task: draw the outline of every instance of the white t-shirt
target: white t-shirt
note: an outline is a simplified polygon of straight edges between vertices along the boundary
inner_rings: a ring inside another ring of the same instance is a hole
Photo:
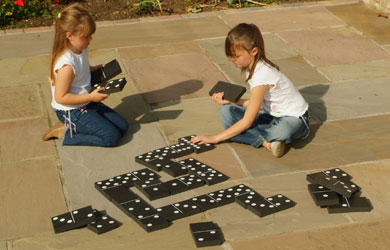
[[[80,55],[74,53],[70,50],[67,50],[57,61],[54,68],[54,74],[57,78],[57,70],[61,69],[64,65],[70,65],[73,69],[75,76],[71,85],[69,92],[75,94],[88,94],[91,89],[90,82],[91,80],[90,67],[88,59],[88,49],[82,51]],[[52,94],[52,107],[57,110],[63,110],[65,111],[70,110],[87,105],[89,102],[75,105],[66,105],[60,104],[56,102],[54,93],[55,91],[55,86],[51,84]]]
[[[274,87],[267,91],[262,104],[262,108],[268,113],[275,117],[288,116],[293,116],[298,117],[303,115],[308,110],[308,105],[300,93],[286,76],[275,68],[272,67],[260,60],[257,64],[251,79],[248,82],[250,86],[250,89],[262,85],[274,85]],[[246,76],[248,77],[249,73],[247,71]]]

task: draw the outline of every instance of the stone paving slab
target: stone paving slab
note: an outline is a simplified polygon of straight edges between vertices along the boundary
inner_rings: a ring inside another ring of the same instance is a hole
[[[384,77],[390,77],[390,60],[382,60],[380,61],[368,62],[348,64],[340,65],[336,65],[324,67],[319,67],[318,70],[333,81],[344,81],[358,79],[366,79]]]
[[[92,249],[97,250],[109,249],[116,250],[128,249],[137,250],[152,250],[159,249],[163,250],[182,249],[197,249],[190,232],[188,224],[192,223],[208,221],[201,213],[190,217],[175,221],[173,225],[163,230],[148,233],[132,220],[126,222],[119,228],[102,235],[98,235],[87,229],[81,229],[55,235],[53,232],[44,233],[33,237],[17,240],[13,242],[12,250],[52,250],[56,249],[67,250]],[[221,246],[215,246],[213,247],[206,248],[212,250],[221,249],[225,249]]]
[[[286,154],[281,158],[276,161],[270,152],[263,148],[256,149],[243,144],[234,143],[230,143],[231,147],[235,150],[240,159],[253,177],[264,176],[313,169],[325,169],[355,163],[385,159],[389,158],[390,154],[387,149],[390,145],[390,131],[387,125],[390,120],[390,116],[386,115],[355,119],[345,120],[325,123],[320,126],[311,126],[311,134],[307,139],[300,141],[296,141],[289,146]]]
[[[174,43],[154,45],[144,46],[140,46],[124,48],[119,48],[119,53],[124,60],[130,60],[150,58],[165,56],[170,55],[184,54],[195,53],[201,53],[202,51],[196,43],[191,41],[191,42]]]
[[[48,125],[47,119],[41,118],[39,119],[33,119],[20,121],[0,122],[0,129],[3,133],[0,133],[0,142],[1,148],[0,155],[1,161],[17,161],[45,157],[56,157],[56,151],[53,142],[50,141],[46,142],[42,141],[41,137],[45,131],[49,128]]]
[[[299,89],[310,106],[315,115],[320,118],[321,122],[327,121],[347,119],[382,114],[390,112],[389,104],[390,97],[387,90],[388,86],[389,78],[375,78],[371,79],[343,82],[331,84],[327,90],[326,85],[315,85]]]
[[[297,57],[293,57],[282,59],[271,60],[280,67],[280,71],[286,75],[293,83],[296,86],[309,85],[327,83],[330,81],[328,79],[317,71],[317,69],[310,65],[300,56],[295,56]]]
[[[58,119],[51,105],[52,99],[51,87],[49,83],[47,82],[39,85],[41,92],[41,99],[43,103],[43,106],[45,117],[48,117],[49,122],[49,126],[51,126],[57,123],[58,121]]]
[[[135,156],[139,155],[158,148],[166,146],[166,143],[155,123],[138,125],[138,124],[130,125],[128,132],[120,142],[120,146],[112,148],[92,147],[80,147],[58,146],[65,183],[65,189],[69,200],[70,208],[74,209],[88,205],[96,206],[97,209],[107,209],[108,213],[119,219],[123,219],[127,217],[94,188],[94,182],[104,180],[122,174],[140,169],[145,167],[135,162]]]
[[[211,17],[171,20],[155,22],[142,22],[135,24],[120,25],[98,28],[94,37],[94,41],[91,45],[91,49],[112,48],[145,45],[153,45],[164,43],[175,43],[195,40],[196,39],[206,38],[218,36],[225,36],[228,31],[228,27],[220,18],[213,16]]]
[[[388,239],[390,220],[386,219],[386,220],[364,223],[351,224],[340,226],[335,226],[310,230],[291,232],[283,234],[257,238],[247,239],[242,239],[229,242],[233,250],[254,250],[261,246],[261,249],[268,250],[277,250],[281,249],[286,250],[304,249],[309,250],[325,249],[334,250],[343,250],[347,249],[362,250],[370,249],[387,250],[390,243],[389,239]]]
[[[0,106],[2,111],[0,114],[0,121],[8,121],[21,119],[25,119],[38,118],[43,116],[43,110],[39,92],[39,87],[36,85],[31,85],[27,86],[18,86],[10,88],[9,87],[0,89]],[[16,103],[15,100],[19,100]]]
[[[134,78],[137,85],[142,91],[148,103],[158,103],[160,102],[208,96],[208,92],[217,81],[227,79],[217,69],[206,55],[197,53],[176,55],[147,59],[128,61],[126,63]],[[153,69],[153,74],[150,74],[150,69]]]
[[[27,33],[13,34],[0,36],[0,59],[11,58],[29,57],[44,54],[50,54],[53,42],[54,32],[38,32],[36,33]]]
[[[52,229],[50,218],[51,217],[66,211],[66,206],[60,180],[57,169],[57,161],[53,158],[26,161],[12,162],[7,163],[1,162],[0,169],[0,191],[1,195],[0,212],[2,215],[0,222],[0,241],[4,240],[29,236],[38,233],[47,231]]]
[[[390,160],[388,159],[382,161],[366,162],[368,163],[362,162],[362,163],[346,167],[342,169],[353,177],[352,181],[359,185],[362,189],[361,192],[361,196],[369,199],[373,206],[373,210],[368,213],[352,213],[348,214],[353,221],[361,222],[365,222],[390,218],[388,211],[388,207],[390,206],[390,195],[388,191],[390,186],[389,175],[390,177]]]
[[[308,29],[318,27],[323,27],[341,25],[346,25],[343,21],[335,16],[324,7],[308,7],[304,8],[297,8],[275,9],[267,9],[266,11],[254,12],[249,12],[245,13],[241,12],[237,14],[227,14],[222,17],[231,28],[238,24],[243,22],[256,24],[262,32],[271,32],[287,30]]]
[[[220,106],[213,101],[208,97],[205,98],[187,99],[177,103],[173,102],[170,102],[153,106],[153,110],[159,112],[169,111],[176,112],[179,114],[175,119],[170,119],[160,120],[159,123],[162,130],[170,143],[177,142],[177,139],[184,136],[195,134],[212,134],[221,131],[223,127],[219,117],[219,110]],[[156,113],[159,118],[161,113]]]
[[[17,85],[29,85],[37,83],[47,82],[49,73],[50,57],[46,55],[42,56],[25,57],[15,58],[9,58],[0,60],[0,87],[13,87]]]
[[[300,51],[306,59],[316,66],[325,66],[339,64],[380,60],[389,59],[390,55],[387,51],[382,48],[375,43],[365,38],[348,28],[342,27],[338,28],[317,29],[313,30],[291,31],[279,32],[278,34],[290,44]]]
[[[348,24],[354,27],[364,34],[364,35],[382,45],[386,44],[390,44],[390,24],[388,19],[382,18],[376,16],[376,12],[372,9],[367,8],[363,2],[359,2],[361,3],[347,5],[335,6],[331,6],[327,7],[328,10],[343,20]]]
[[[229,241],[241,239],[246,239],[254,237],[262,237],[268,235],[279,234],[292,231],[309,229],[349,223],[348,219],[341,214],[329,216],[326,210],[320,209],[315,205],[307,189],[306,173],[301,172],[285,174],[271,176],[265,176],[265,174],[259,177],[239,182],[247,185],[255,190],[262,195],[268,197],[278,194],[282,194],[288,197],[297,203],[295,207],[261,218],[236,203],[231,204],[207,211],[208,216],[219,225],[224,233],[226,239]]]

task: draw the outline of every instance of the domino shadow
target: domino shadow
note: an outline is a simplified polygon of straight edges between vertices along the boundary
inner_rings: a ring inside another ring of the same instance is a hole
[[[163,107],[167,107],[181,103],[182,96],[191,94],[201,89],[204,85],[203,81],[195,79],[191,79],[173,84],[164,88],[147,92],[140,93],[124,97],[119,105],[113,108],[117,112],[125,118],[129,124],[129,130],[128,132],[121,141],[121,144],[125,144],[132,140],[132,135],[139,131],[142,123],[143,124],[154,122],[161,120],[175,120],[184,110],[175,110],[161,111],[151,108],[156,106]]]
[[[311,142],[314,138],[317,132],[325,121],[327,120],[327,109],[325,104],[322,98],[330,88],[330,85],[318,84],[319,85],[314,85],[303,88],[299,90],[302,95],[309,105],[310,121],[310,134],[304,139],[298,140],[290,144],[286,149],[287,153],[291,147],[292,148],[298,149],[302,148]]]

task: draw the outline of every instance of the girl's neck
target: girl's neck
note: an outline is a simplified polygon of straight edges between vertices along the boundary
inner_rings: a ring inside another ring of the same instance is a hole
[[[82,50],[76,48],[70,44],[68,48],[69,49],[75,54],[79,55],[82,54]]]

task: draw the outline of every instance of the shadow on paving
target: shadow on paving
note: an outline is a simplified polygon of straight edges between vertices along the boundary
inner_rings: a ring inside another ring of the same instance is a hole
[[[286,154],[291,148],[300,149],[304,147],[311,142],[314,138],[317,132],[322,125],[327,119],[327,109],[324,102],[322,98],[329,89],[330,85],[320,84],[306,87],[299,90],[305,99],[309,103],[310,123],[310,134],[306,138],[299,140],[293,142],[286,147]]]
[[[125,117],[129,124],[129,129],[127,134],[122,139],[120,145],[126,144],[132,140],[133,134],[137,133],[141,128],[140,124],[155,122],[161,120],[175,120],[184,110],[174,110],[164,111],[152,110],[149,105],[157,105],[157,103],[148,102],[148,100],[158,99],[164,101],[164,103],[159,105],[159,108],[166,107],[178,104],[183,97],[184,96],[191,94],[202,88],[204,85],[203,81],[193,79],[191,80],[183,81],[164,88],[147,92],[132,95],[122,98],[122,102],[113,109],[124,117]],[[149,104],[147,108],[139,108],[140,99]],[[136,120],[137,117],[142,117],[138,120]]]

